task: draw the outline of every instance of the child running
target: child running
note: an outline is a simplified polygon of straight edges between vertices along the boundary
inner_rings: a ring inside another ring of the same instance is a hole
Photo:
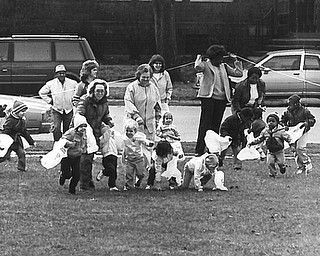
[[[60,186],[64,185],[66,179],[71,179],[69,185],[69,193],[75,195],[76,187],[80,179],[80,159],[82,154],[86,152],[87,146],[86,130],[87,124],[86,119],[83,115],[76,114],[74,118],[74,128],[71,128],[62,135],[62,139],[66,139],[67,141],[65,147],[68,148],[67,152],[67,156],[61,160],[61,172],[59,180]]]
[[[126,182],[124,187],[124,191],[132,189],[134,187],[140,187],[143,178],[144,178],[145,169],[144,157],[142,151],[142,146],[143,144],[149,147],[151,147],[155,144],[151,141],[146,139],[146,135],[141,132],[138,132],[139,125],[136,121],[132,119],[128,119],[125,124],[125,134],[123,137],[124,146],[123,155],[123,160],[126,172]],[[135,177],[139,180],[134,184]]]
[[[167,168],[169,162],[173,160],[174,156],[174,152],[172,147],[170,143],[168,141],[164,140],[160,140],[155,148],[155,151],[153,155],[154,166],[151,167],[149,171],[149,175],[147,183],[146,190],[149,190],[153,188],[156,190],[162,190],[161,185],[161,175]],[[178,185],[177,182],[178,175],[175,175],[176,177],[173,176],[168,178],[169,184],[169,189],[173,189]],[[179,172],[179,173],[181,177],[181,173]]]
[[[35,142],[29,133],[26,128],[26,119],[25,115],[28,108],[27,105],[20,101],[15,101],[12,108],[11,112],[6,119],[4,124],[2,133],[7,134],[13,139],[13,143],[10,147],[7,152],[4,156],[0,158],[0,163],[10,158],[11,151],[13,151],[17,154],[18,158],[18,171],[26,172],[26,156],[23,144],[22,138],[23,136],[31,146],[35,146]]]
[[[316,121],[315,118],[308,109],[301,105],[301,100],[299,95],[295,94],[290,96],[288,100],[288,108],[283,114],[281,118],[281,122],[286,126],[291,127],[295,126],[300,123],[303,123],[304,127],[304,131],[302,137],[296,141],[295,146],[295,161],[298,169],[297,174],[301,174],[301,173],[305,172],[306,176],[312,169],[311,158],[307,154],[306,148],[309,129],[314,126]]]
[[[118,191],[120,190],[116,187],[117,171],[117,159],[118,151],[115,138],[115,132],[113,129],[106,125],[101,129],[102,135],[100,138],[100,146],[103,157],[102,160],[102,164],[104,169],[99,172],[96,177],[96,180],[99,181],[105,176],[109,176],[108,184],[110,192],[111,191]]]
[[[256,139],[247,145],[250,146],[261,143],[261,142],[266,141],[266,145],[268,150],[267,155],[267,163],[269,171],[269,176],[274,178],[277,176],[277,172],[276,163],[278,166],[282,175],[286,172],[285,158],[284,151],[284,141],[287,141],[291,147],[295,147],[293,143],[292,145],[290,136],[286,133],[285,128],[279,125],[280,120],[277,114],[272,113],[268,116],[266,120],[268,126],[262,131],[260,136]]]

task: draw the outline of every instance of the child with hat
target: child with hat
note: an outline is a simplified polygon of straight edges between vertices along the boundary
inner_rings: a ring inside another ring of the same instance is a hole
[[[295,158],[296,164],[298,169],[297,174],[304,172],[307,174],[312,170],[312,165],[310,157],[307,155],[306,148],[308,133],[311,127],[313,127],[316,121],[315,118],[308,109],[301,105],[301,100],[299,95],[294,94],[288,98],[288,108],[283,114],[281,118],[281,122],[286,126],[291,127],[295,126],[300,123],[303,123],[304,127],[303,135],[296,141],[295,146]]]
[[[86,130],[87,124],[86,119],[83,115],[76,114],[74,118],[74,128],[71,128],[62,135],[62,139],[68,140],[64,147],[68,148],[67,153],[67,157],[63,158],[61,162],[61,171],[59,181],[60,185],[64,185],[66,179],[71,179],[69,186],[69,193],[75,194],[75,190],[78,183],[80,179],[80,159],[82,154],[86,152],[87,146]]]
[[[284,127],[280,126],[280,121],[278,116],[275,112],[268,115],[266,121],[268,126],[263,130],[258,138],[248,144],[250,146],[258,144],[266,140],[266,145],[268,150],[267,155],[267,163],[269,170],[269,176],[275,178],[277,174],[277,170],[276,165],[277,164],[280,170],[280,173],[283,174],[286,172],[285,158],[284,151],[284,141],[287,141],[292,148],[294,144],[291,143],[291,139],[290,135],[286,132]]]
[[[35,143],[33,139],[30,135],[26,128],[26,119],[25,114],[28,108],[27,105],[20,101],[16,100],[13,105],[11,112],[6,119],[3,128],[3,133],[7,134],[11,136],[14,142],[10,147],[4,157],[0,158],[0,162],[2,162],[9,158],[12,151],[16,153],[18,157],[18,170],[24,172],[26,171],[26,157],[24,148],[21,136],[25,138],[28,143],[34,147]]]

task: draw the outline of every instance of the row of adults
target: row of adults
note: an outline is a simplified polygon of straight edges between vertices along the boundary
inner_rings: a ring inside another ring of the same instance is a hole
[[[52,106],[53,120],[53,129],[52,129],[54,141],[58,141],[61,137],[63,133],[67,131],[72,123],[73,116],[77,113],[86,117],[87,122],[92,128],[97,144],[100,145],[99,140],[104,126],[114,127],[114,124],[110,114],[107,97],[109,96],[109,85],[105,80],[97,78],[99,65],[95,60],[89,60],[84,62],[80,71],[80,83],[66,77],[66,69],[64,65],[59,65],[55,67],[55,78],[47,82],[39,91],[39,96]],[[169,74],[165,69],[165,63],[162,55],[154,55],[150,60],[149,64],[143,64],[138,67],[135,74],[136,80],[128,85],[124,97],[126,118],[134,119],[139,125],[139,130],[146,134],[147,139],[155,140],[155,133],[157,125],[161,117],[162,110],[168,111],[168,102],[170,101],[173,89],[171,80]],[[83,190],[94,188],[92,176],[92,165],[94,153],[89,151],[85,154],[82,154],[80,164],[80,189]]]

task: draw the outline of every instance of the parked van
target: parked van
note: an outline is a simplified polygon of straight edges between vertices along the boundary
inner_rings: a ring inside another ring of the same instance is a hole
[[[32,96],[38,95],[38,91],[46,82],[54,77],[54,69],[56,65],[61,64],[65,65],[67,72],[67,77],[79,81],[79,72],[84,61],[90,59],[96,59],[89,44],[85,38],[79,36],[55,35],[13,35],[10,37],[4,37],[0,38],[0,93],[3,94],[15,95]]]

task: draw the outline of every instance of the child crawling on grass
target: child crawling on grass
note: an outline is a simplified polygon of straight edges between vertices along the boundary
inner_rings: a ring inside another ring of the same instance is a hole
[[[220,190],[225,191],[229,190],[224,186],[224,173],[218,170],[219,163],[218,156],[215,154],[206,153],[201,156],[191,158],[184,166],[183,183],[182,188],[188,188],[193,176],[195,189],[200,192],[202,192],[205,185],[209,182],[212,177],[214,177],[215,186],[212,190]]]
[[[278,165],[281,174],[284,174],[286,171],[285,159],[284,150],[284,141],[287,141],[289,143],[290,147],[294,149],[294,143],[291,143],[291,139],[290,135],[286,132],[284,127],[280,126],[279,122],[280,122],[279,118],[277,114],[271,114],[266,118],[267,126],[262,132],[260,136],[256,139],[249,143],[248,142],[248,146],[256,145],[266,140],[267,151],[268,149],[267,156],[267,163],[269,171],[269,176],[275,178],[277,174],[277,169],[276,165]]]

